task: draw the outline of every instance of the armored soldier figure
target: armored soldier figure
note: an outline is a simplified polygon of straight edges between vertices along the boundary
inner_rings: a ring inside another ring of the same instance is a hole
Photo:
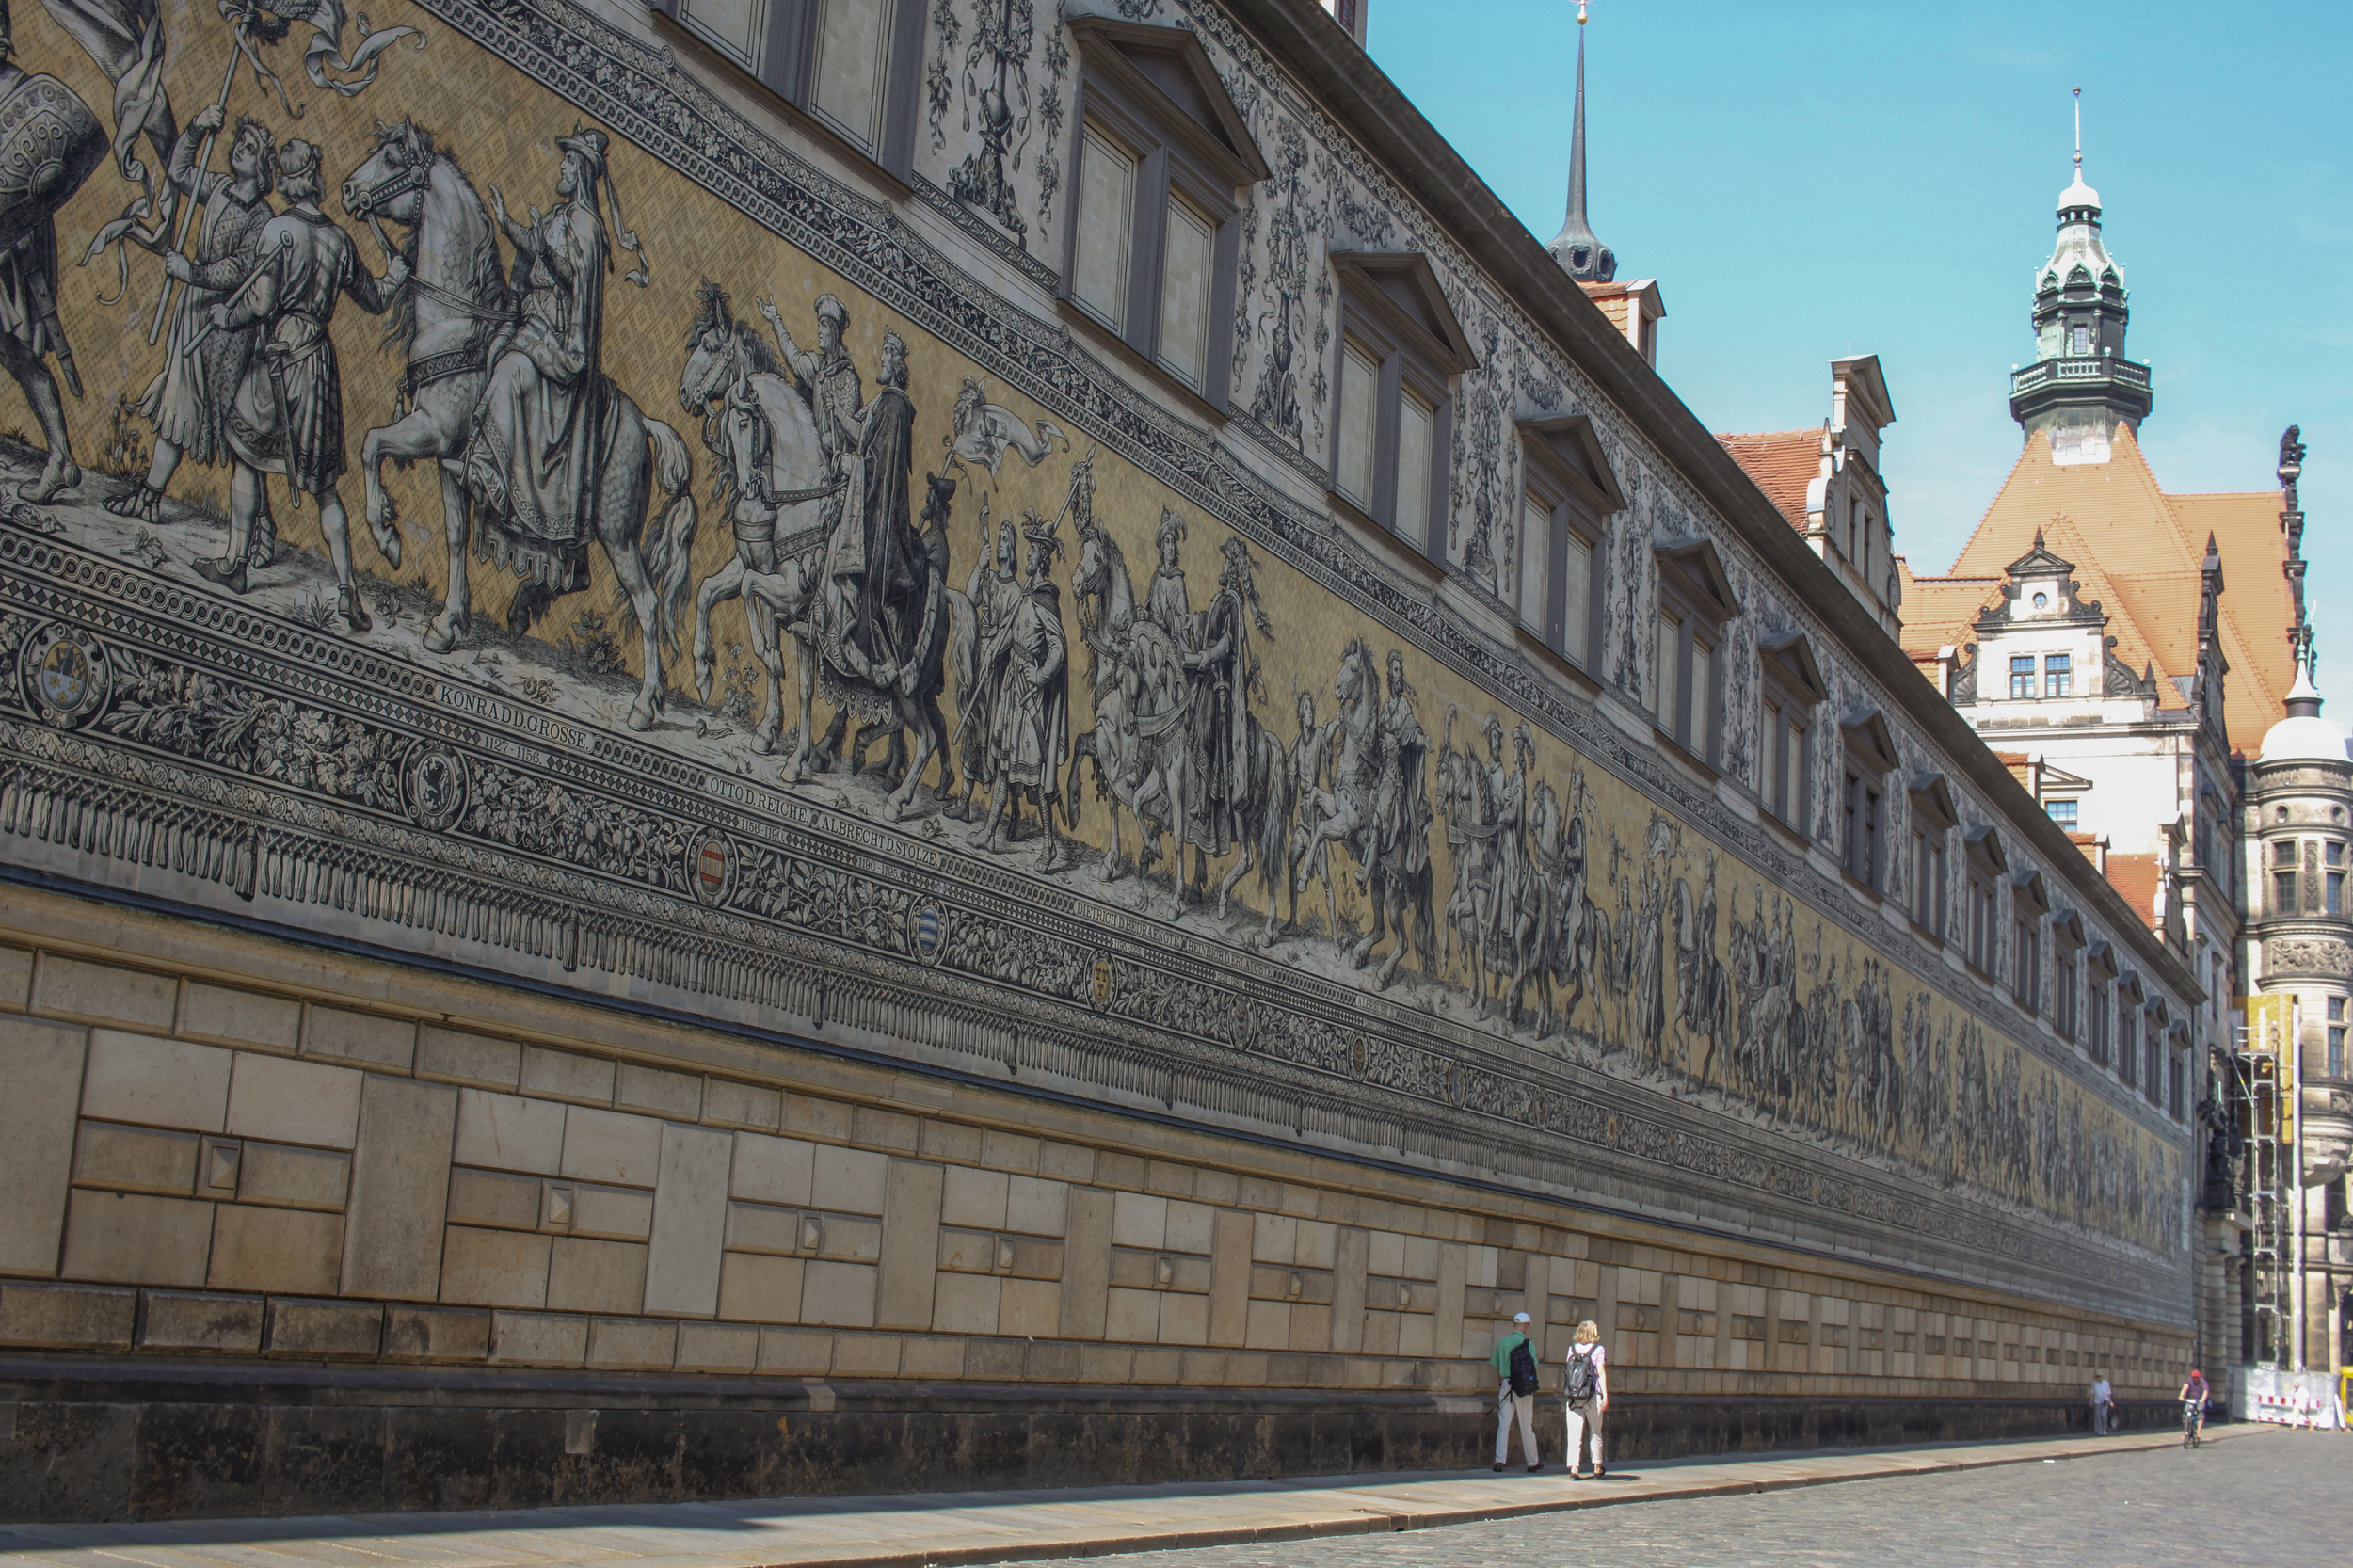
[[[156,431],[152,463],[141,483],[104,504],[116,515],[152,521],[163,490],[184,457],[206,468],[231,459],[225,432],[229,407],[259,345],[259,327],[208,332],[209,307],[222,298],[221,292],[197,285],[184,291],[168,338],[165,366],[142,394],[138,408]],[[267,199],[275,185],[275,142],[265,123],[241,117],[230,144],[227,175],[199,169],[196,159],[206,138],[225,125],[224,110],[215,104],[202,109],[177,140],[170,154],[168,178],[184,198],[203,209],[195,238],[192,271],[211,271],[216,264],[231,263],[240,280],[251,271],[263,228],[273,216]],[[276,549],[265,497],[257,512],[248,564],[257,568],[267,565]]]
[[[906,390],[909,379],[904,341],[894,331],[884,335],[877,394],[862,408],[833,418],[850,451],[849,480],[841,499],[840,516],[828,547],[826,571],[831,608],[828,647],[846,673],[885,687],[899,680],[913,639],[909,603],[926,586],[919,542],[910,523],[913,406]]]
[[[382,314],[408,274],[407,263],[395,254],[382,281],[365,268],[350,237],[320,211],[320,151],[299,138],[282,145],[276,163],[279,185],[290,207],[262,227],[249,270],[232,256],[197,267],[176,252],[166,258],[171,275],[223,296],[205,308],[211,335],[258,327],[263,344],[249,361],[224,425],[232,462],[229,548],[221,561],[197,563],[200,573],[235,592],[245,592],[252,533],[267,472],[284,474],[296,502],[306,493],[316,498],[339,587],[339,612],[352,632],[365,632],[373,623],[357,591],[347,521],[337,484],[347,464],[339,366],[329,328],[339,302],[345,295],[370,314]]]
[[[814,351],[799,348],[772,300],[762,298],[758,304],[777,340],[782,359],[810,402],[821,447],[830,471],[838,477],[856,444],[851,427],[864,406],[861,378],[842,342],[849,319],[846,308],[832,294],[825,294],[814,305],[819,344]],[[828,529],[838,522],[845,496],[839,492],[826,503],[825,522]]]
[[[43,358],[53,354],[68,388],[78,397],[82,390],[56,308],[57,261],[55,213],[74,194],[105,152],[105,134],[83,100],[52,76],[28,74],[14,60],[10,20],[5,0],[0,0],[0,361],[22,389],[47,442],[47,459],[39,477],[17,488],[22,500],[45,504],[80,483],[83,474],[73,456],[56,383]]]
[[[1369,868],[1378,861],[1384,875],[1396,880],[1418,873],[1429,862],[1428,831],[1434,818],[1423,773],[1428,743],[1413,706],[1414,690],[1406,680],[1402,652],[1392,648],[1387,658],[1388,697],[1380,714],[1381,767],[1369,830],[1374,839],[1360,862],[1359,883],[1367,881]]]

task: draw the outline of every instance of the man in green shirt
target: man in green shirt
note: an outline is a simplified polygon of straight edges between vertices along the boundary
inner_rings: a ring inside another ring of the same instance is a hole
[[[1498,1337],[1490,1359],[1499,1380],[1495,1469],[1498,1473],[1506,1468],[1512,1427],[1516,1419],[1528,1472],[1540,1473],[1542,1465],[1533,1424],[1537,1389],[1536,1351],[1527,1332],[1531,1318],[1524,1311],[1513,1316],[1512,1331]]]

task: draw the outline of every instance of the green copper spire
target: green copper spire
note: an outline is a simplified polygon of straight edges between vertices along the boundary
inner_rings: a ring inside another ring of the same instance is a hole
[[[2013,374],[2010,408],[2026,436],[2044,431],[2059,463],[2105,461],[2118,424],[2137,430],[2153,407],[2148,367],[2127,360],[2125,338],[2129,316],[2122,267],[2105,250],[2100,196],[2083,178],[2080,88],[2076,88],[2073,177],[2057,200],[2057,240],[2050,259],[2038,270],[2032,317],[2037,342],[2037,362]]]

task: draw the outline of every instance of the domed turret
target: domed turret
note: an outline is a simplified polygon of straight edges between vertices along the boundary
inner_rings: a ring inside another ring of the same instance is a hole
[[[2296,680],[2284,701],[2286,716],[2274,725],[2265,735],[2258,760],[2259,765],[2294,761],[2319,760],[2345,763],[2348,760],[2345,733],[2320,714],[2323,699],[2311,679],[2309,667],[2299,660]]]

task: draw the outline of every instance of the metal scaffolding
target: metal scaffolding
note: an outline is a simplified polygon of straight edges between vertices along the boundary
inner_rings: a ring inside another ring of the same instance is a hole
[[[2248,1220],[2244,1308],[2250,1316],[2251,1343],[2245,1347],[2251,1361],[2284,1370],[2303,1370],[2303,1208],[2297,1144],[2299,1007],[2291,996],[2249,998],[2234,1034],[2232,1090],[2235,1123],[2242,1142],[2241,1192]]]

